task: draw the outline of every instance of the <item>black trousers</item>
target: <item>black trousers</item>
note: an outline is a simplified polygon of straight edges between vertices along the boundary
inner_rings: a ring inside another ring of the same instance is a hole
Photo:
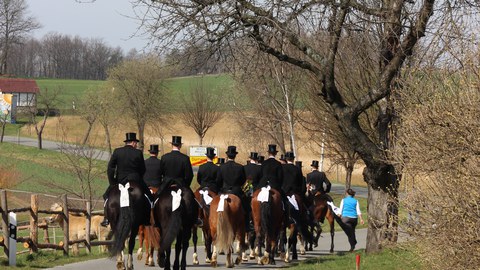
[[[357,242],[356,239],[355,229],[358,223],[358,218],[342,217],[341,220],[344,225],[346,226],[342,227],[347,235],[352,251],[354,249]]]

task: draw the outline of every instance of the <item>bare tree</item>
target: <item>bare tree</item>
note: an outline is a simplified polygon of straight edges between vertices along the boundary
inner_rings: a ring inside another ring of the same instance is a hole
[[[88,126],[84,136],[81,145],[85,145],[87,142],[91,133],[93,126],[97,120],[99,113],[100,108],[98,102],[98,89],[89,89],[85,95],[81,99],[78,105],[78,111],[81,118],[87,122]]]
[[[204,40],[223,48],[228,44],[237,49],[240,43],[257,48],[262,52],[273,56],[302,70],[315,80],[317,94],[330,108],[341,131],[365,163],[364,178],[369,187],[368,209],[369,225],[367,240],[367,252],[374,252],[382,248],[384,241],[396,241],[397,236],[395,220],[398,212],[398,179],[394,164],[389,159],[388,149],[393,146],[390,138],[394,112],[391,99],[392,87],[407,57],[412,55],[415,45],[426,33],[427,24],[433,15],[435,0],[427,0],[413,3],[401,0],[391,0],[379,2],[351,1],[235,1],[206,1],[138,0],[149,8],[146,12],[144,25],[159,42],[165,45],[181,46],[184,41],[188,42]],[[350,89],[346,89],[337,83],[338,74],[336,68],[337,60],[342,51],[340,45],[348,31],[362,32],[372,37],[372,48],[376,48],[377,66],[375,75],[365,94],[359,94],[356,102],[347,103],[345,97],[349,95]],[[378,122],[376,133],[371,134],[360,124],[359,119],[365,112],[374,106],[378,106],[377,116]],[[285,42],[295,50],[287,51],[283,50]]]
[[[34,127],[36,132],[38,143],[38,148],[42,150],[42,137],[45,125],[48,118],[50,114],[55,113],[55,109],[59,101],[59,94],[61,90],[60,88],[56,88],[53,90],[49,90],[48,88],[44,88],[37,96],[36,106],[32,106],[28,107],[29,109],[30,122]],[[41,116],[41,120],[38,120],[37,115]]]
[[[199,82],[191,91],[189,96],[184,96],[184,100],[182,104],[181,118],[185,125],[192,128],[198,136],[200,145],[203,145],[203,139],[210,128],[214,126],[223,116],[224,113],[221,109],[223,105],[223,99],[220,91],[214,91],[214,89],[206,89],[204,82]]]
[[[121,111],[121,105],[119,101],[112,97],[114,94],[114,88],[110,84],[104,83],[98,90],[96,99],[89,101],[94,103],[98,111],[97,119],[103,128],[105,133],[105,138],[110,157],[112,153],[111,135],[110,132],[112,127],[116,125],[120,119],[119,119],[118,115]]]
[[[0,66],[0,73],[4,74],[8,73],[7,64],[10,56],[9,53],[11,48],[14,44],[19,43],[22,37],[34,30],[40,28],[40,26],[33,17],[27,15],[27,9],[28,7],[24,0],[2,0],[0,3],[0,38],[1,43]]]
[[[164,105],[166,101],[165,88],[162,81],[168,77],[168,70],[162,66],[160,62],[157,58],[151,56],[147,56],[137,60],[128,60],[116,67],[111,69],[109,72],[108,80],[114,88],[118,98],[127,112],[124,114],[134,119],[138,130],[140,143],[138,144],[141,150],[144,146],[144,138],[145,126],[153,121],[159,121],[164,111]]]

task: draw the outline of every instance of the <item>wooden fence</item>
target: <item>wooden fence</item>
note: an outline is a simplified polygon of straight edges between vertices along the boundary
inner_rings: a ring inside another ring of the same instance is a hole
[[[69,255],[69,246],[78,243],[84,243],[88,254],[91,253],[91,246],[110,245],[112,241],[93,241],[90,239],[91,231],[91,220],[92,214],[91,203],[85,200],[85,209],[68,208],[68,198],[66,194],[61,196],[61,202],[63,206],[63,211],[53,211],[49,209],[45,210],[39,209],[39,203],[38,194],[30,194],[30,207],[14,208],[8,209],[8,200],[6,190],[0,190],[0,201],[1,227],[4,235],[0,237],[0,245],[4,246],[5,254],[9,257],[9,222],[8,217],[10,212],[19,213],[25,212],[29,214],[30,218],[29,225],[17,227],[17,230],[29,230],[29,237],[17,237],[16,241],[23,243],[24,248],[28,249],[32,252],[36,252],[40,249],[51,249],[62,250],[65,255]],[[62,216],[63,220],[63,240],[58,243],[49,243],[48,231],[49,225],[45,222],[39,222],[38,214],[47,214],[51,215],[58,214]],[[80,239],[72,241],[69,240],[69,213],[83,214],[86,218],[86,230],[85,239]],[[44,243],[39,243],[38,238],[38,233],[39,229],[44,230]]]

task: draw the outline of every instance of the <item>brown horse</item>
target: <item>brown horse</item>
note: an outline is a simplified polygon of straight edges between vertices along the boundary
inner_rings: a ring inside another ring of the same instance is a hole
[[[332,200],[330,196],[324,193],[318,192],[313,196],[313,202],[311,208],[312,213],[313,217],[313,222],[317,225],[311,228],[312,234],[316,231],[316,235],[313,239],[316,247],[318,244],[318,240],[322,232],[321,223],[323,223],[325,219],[328,221],[330,227],[331,243],[330,253],[333,253],[334,249],[334,237],[335,233],[334,226],[334,214],[332,210],[328,205],[327,202]],[[309,247],[307,242],[306,249],[312,251],[313,249],[311,242]]]
[[[255,191],[252,196],[252,200],[251,204],[252,208],[252,214],[256,236],[256,241],[258,252],[257,256],[258,264],[269,264],[274,265],[275,263],[274,257],[279,239],[280,233],[284,225],[284,211],[282,205],[282,200],[281,195],[277,190],[273,189],[265,191],[269,201],[263,202],[259,201],[258,195],[259,195],[263,188]],[[265,239],[266,242],[265,247],[265,255],[260,259],[262,243]]]
[[[137,251],[137,260],[142,260],[143,256],[143,245],[145,242],[145,254],[146,256],[145,261],[145,265],[154,266],[153,254],[154,250],[154,246],[150,245],[152,234],[159,235],[154,237],[159,238],[160,233],[159,228],[154,226],[148,226],[140,225],[138,235],[139,243],[139,247]],[[157,192],[158,188],[154,187],[149,187],[153,195]],[[153,216],[151,219],[151,223],[153,223]]]
[[[199,192],[203,190],[199,188],[195,191],[194,195],[196,200],[199,204],[200,208],[198,213],[199,213],[198,217],[202,220],[203,224],[202,229],[205,241],[206,257],[206,263],[211,263],[212,255],[212,236],[210,231],[209,220],[209,214],[211,202],[207,203],[204,199],[203,195]],[[197,226],[194,226],[192,230],[192,238],[194,247],[193,260],[194,266],[199,264],[197,252],[197,243],[198,239],[197,232]],[[203,189],[212,199],[218,195],[214,192],[208,189]]]
[[[211,265],[215,267],[217,266],[217,251],[226,251],[226,265],[229,269],[233,267],[232,256],[233,248],[232,246],[235,239],[239,240],[239,249],[237,252],[238,255],[234,263],[238,265],[241,261],[242,252],[246,249],[245,238],[245,213],[242,207],[241,199],[237,196],[233,194],[221,194],[214,197],[214,198],[210,206],[209,221],[213,244],[213,252],[212,254]]]

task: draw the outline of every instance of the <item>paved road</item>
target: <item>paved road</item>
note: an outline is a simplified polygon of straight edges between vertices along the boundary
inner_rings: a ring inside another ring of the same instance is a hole
[[[88,269],[115,269],[115,260],[104,258],[106,259],[99,259],[60,266],[55,267],[50,269],[60,270],[63,269],[75,270]],[[323,236],[319,241],[319,246],[305,255],[299,255],[299,261],[320,256],[321,255],[330,256],[329,250],[330,248],[330,238],[329,233],[324,232]],[[256,261],[252,260],[235,266],[235,269],[274,269],[287,267],[293,263],[285,263],[276,258],[276,265],[272,266],[267,266],[257,265]],[[195,266],[192,265],[192,260],[193,248],[188,248],[187,269],[198,270],[210,268],[210,265],[205,263],[205,253],[203,248],[198,248],[198,254],[201,265]],[[350,247],[345,233],[341,232],[337,232],[334,239],[335,249],[335,254],[347,253]],[[366,241],[367,229],[361,229],[357,231],[357,239],[358,243],[356,249],[365,249]],[[144,261],[137,261],[136,256],[134,259],[134,267],[136,270],[141,269],[153,269],[144,265]],[[225,268],[225,255],[219,255],[218,261],[221,268]],[[154,267],[158,268],[157,263]],[[351,265],[355,265],[353,261]],[[172,256],[172,263],[173,261],[173,254]]]

